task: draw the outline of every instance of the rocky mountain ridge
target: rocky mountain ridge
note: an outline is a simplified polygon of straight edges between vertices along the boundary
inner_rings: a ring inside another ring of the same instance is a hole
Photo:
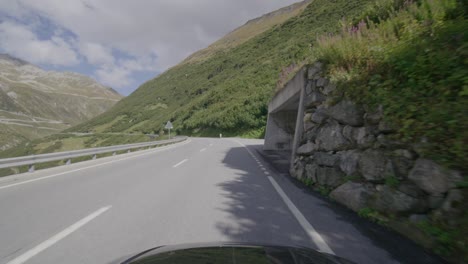
[[[100,84],[88,77],[77,73],[67,72],[46,71],[25,61],[6,54],[0,54],[0,149],[6,149],[26,140],[37,138],[54,133],[89,119],[107,110],[123,97],[115,91]]]

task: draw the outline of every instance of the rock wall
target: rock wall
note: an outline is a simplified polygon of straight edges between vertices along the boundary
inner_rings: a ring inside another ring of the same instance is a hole
[[[341,97],[333,84],[322,75],[322,65],[318,63],[307,68],[304,104],[304,123],[300,142],[296,152],[291,169],[291,176],[307,182],[315,186],[329,191],[331,198],[357,212],[365,208],[370,208],[385,214],[408,218],[412,221],[424,219],[433,214],[441,215],[448,219],[455,219],[460,212],[456,205],[463,201],[463,194],[456,184],[464,179],[457,171],[446,170],[431,160],[422,158],[415,147],[393,140],[391,135],[396,132],[394,128],[382,120],[382,109],[370,109]]]

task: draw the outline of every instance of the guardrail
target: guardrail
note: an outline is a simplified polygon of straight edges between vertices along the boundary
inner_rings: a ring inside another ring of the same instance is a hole
[[[178,137],[173,139],[149,142],[103,147],[95,148],[91,148],[71,151],[51,153],[18,157],[12,158],[0,159],[0,169],[5,168],[17,167],[22,166],[29,166],[29,172],[33,172],[35,169],[35,164],[63,160],[67,160],[66,164],[71,164],[71,159],[81,157],[88,156],[92,156],[93,159],[96,159],[98,154],[113,153],[114,156],[118,151],[123,151],[127,150],[129,152],[133,149],[143,148],[175,143],[185,141],[188,137]]]

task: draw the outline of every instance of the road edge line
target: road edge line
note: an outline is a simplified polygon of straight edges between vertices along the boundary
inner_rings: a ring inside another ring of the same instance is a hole
[[[272,176],[266,176],[274,188],[288,208],[304,230],[316,245],[319,249],[319,251],[330,254],[335,255],[334,251],[330,248],[323,238],[316,230],[308,221],[305,217],[289,198],[287,195]],[[233,141],[237,142],[240,145],[246,149],[249,154],[253,157],[255,156],[244,144],[234,139]]]

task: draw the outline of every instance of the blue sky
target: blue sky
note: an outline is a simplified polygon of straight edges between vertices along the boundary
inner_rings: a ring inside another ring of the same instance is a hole
[[[298,0],[164,0],[157,1],[145,0],[66,0],[0,0],[0,52],[15,56],[49,70],[78,72],[87,75],[125,95],[134,91],[138,86],[176,64],[192,53],[207,46],[224,35],[251,19],[293,3]]]

